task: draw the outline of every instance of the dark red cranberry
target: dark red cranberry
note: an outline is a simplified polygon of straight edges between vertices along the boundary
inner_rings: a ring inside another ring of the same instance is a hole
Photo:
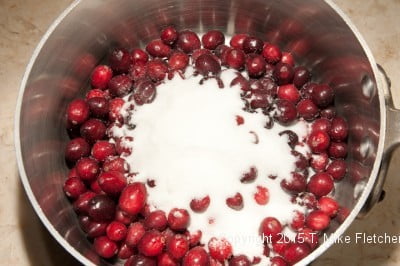
[[[125,102],[122,98],[115,98],[109,101],[109,120],[112,122],[118,121],[121,122],[123,121],[122,115],[120,114],[120,110],[121,110]]]
[[[277,81],[278,85],[284,85],[292,82],[294,74],[294,72],[293,67],[287,64],[283,63],[278,63],[275,67],[274,72],[274,76]]]
[[[210,30],[202,36],[202,43],[204,48],[211,50],[215,50],[217,46],[224,44],[225,40],[225,36],[224,35],[221,31],[215,30]]]
[[[155,230],[151,230],[146,232],[140,240],[137,247],[139,252],[144,255],[147,256],[151,257],[156,256],[161,254],[164,248],[165,244],[165,240],[161,233]]]
[[[300,90],[302,98],[307,99],[312,99],[312,94],[313,90],[318,84],[309,82],[311,83],[306,83]]]
[[[134,255],[127,260],[124,265],[125,266],[156,266],[157,264],[156,260],[153,258],[148,257],[138,254],[139,255]]]
[[[204,55],[199,56],[195,62],[195,67],[197,71],[201,74],[205,76],[207,76],[210,74],[214,74],[214,75],[218,74],[221,70],[221,67],[218,61],[212,56],[207,54],[202,54]]]
[[[109,97],[108,92],[100,89],[92,89],[88,91],[86,95],[86,100],[88,101],[92,98],[97,98],[95,97],[104,98],[108,99],[107,98]]]
[[[250,77],[255,78],[261,77],[265,72],[265,69],[266,63],[264,59],[261,55],[252,54],[247,58],[246,63],[246,69]]]
[[[177,51],[172,54],[169,59],[168,64],[170,68],[170,69],[175,70],[185,70],[185,69],[189,63],[189,56],[186,54],[182,52]]]
[[[134,222],[136,223],[133,223],[129,226],[125,242],[126,242],[127,245],[131,247],[136,247],[140,240],[142,238],[146,231],[144,226],[143,224],[139,222]]]
[[[187,239],[184,235],[179,234],[175,234],[172,238],[168,240],[167,245],[167,250],[170,255],[175,259],[180,259],[186,254],[189,249],[189,243]]]
[[[227,206],[235,210],[240,210],[242,209],[244,205],[243,204],[243,198],[241,194],[240,193],[236,193],[235,195],[226,199],[226,202]]]
[[[189,250],[184,257],[182,261],[182,266],[209,266],[210,264],[210,260],[209,256],[205,250],[205,249],[199,246],[198,246]]]
[[[151,81],[145,80],[138,84],[132,96],[136,104],[141,105],[145,104],[150,103],[153,101],[156,95],[156,89],[155,85]]]
[[[272,97],[276,97],[277,95],[277,86],[275,82],[274,82],[272,78],[266,77],[262,77],[264,78],[259,79],[260,83],[262,84],[263,88],[266,92],[266,93]]]
[[[165,28],[161,31],[160,37],[163,42],[168,45],[171,45],[175,43],[175,42],[178,38],[178,33],[174,27],[173,26],[169,26]]]
[[[67,145],[65,151],[65,156],[66,160],[71,162],[75,162],[81,158],[84,157],[88,156],[90,153],[90,147],[88,143],[82,138],[76,138],[71,140],[70,140]]]
[[[210,197],[208,196],[206,196],[202,198],[198,198],[194,199],[190,202],[190,206],[193,211],[198,212],[203,212],[209,207],[210,201]]]
[[[160,81],[164,79],[168,71],[168,67],[166,63],[158,59],[154,59],[154,60],[148,62],[146,65],[147,76],[152,80],[155,81]]]
[[[127,184],[126,179],[123,173],[114,171],[110,171],[108,172],[104,172],[99,175],[98,180],[99,185],[102,190],[106,193],[110,195],[119,195],[124,188],[125,188]]]
[[[305,191],[307,183],[306,184],[306,179],[302,174],[295,172],[293,172],[291,178],[287,179],[283,179],[280,184],[282,188],[283,188],[288,191],[295,194],[298,193]]]
[[[84,123],[89,117],[89,107],[85,100],[80,99],[76,99],[69,103],[69,104],[67,108],[67,117],[68,121],[72,123],[72,125],[78,125]]]
[[[90,143],[93,143],[104,138],[106,133],[106,127],[104,123],[101,120],[97,119],[88,119],[80,128],[80,133],[83,138]]]
[[[331,107],[328,107],[320,111],[321,118],[322,117],[331,120],[329,119],[333,119],[336,115],[336,111],[334,107],[333,106],[329,106]]]
[[[99,65],[92,71],[91,76],[90,78],[92,87],[100,89],[103,89],[107,87],[108,83],[112,77],[113,76],[113,72],[110,67],[109,67],[105,65]]]
[[[104,140],[105,141],[98,141],[93,145],[92,150],[92,157],[101,162],[103,162],[108,158],[115,155],[116,153],[115,146],[114,144]]]
[[[107,227],[106,232],[107,236],[110,240],[115,241],[117,242],[122,240],[125,239],[127,233],[127,229],[125,225],[122,223],[116,221],[112,221]]]
[[[343,142],[332,142],[330,146],[329,145],[328,153],[331,158],[335,158],[336,159],[341,158],[345,158],[347,155],[347,144]]]
[[[294,68],[293,84],[298,88],[302,88],[306,83],[310,81],[311,78],[311,74],[308,70],[308,69],[302,66],[301,66]]]
[[[139,62],[143,64],[147,63],[147,62],[149,58],[148,54],[144,51],[142,49],[136,48],[137,49],[133,49],[131,53],[131,57],[133,64],[137,64]]]
[[[158,39],[157,39],[148,43],[146,47],[146,50],[151,56],[156,57],[163,58],[168,57],[171,51],[171,50],[170,46],[165,44],[162,40]]]
[[[84,157],[78,161],[76,165],[77,173],[82,180],[89,181],[94,180],[97,176],[100,171],[100,169],[97,161],[91,158]]]
[[[312,121],[313,120],[318,116],[318,112],[319,110],[317,106],[309,99],[303,99],[297,104],[297,108],[299,116],[303,118],[308,121]]]
[[[95,250],[98,255],[104,258],[110,258],[117,254],[118,248],[117,244],[113,241],[108,238],[109,237],[104,236],[100,236],[100,237],[94,239],[94,243],[93,245]]]
[[[150,214],[145,218],[144,223],[146,229],[155,229],[159,231],[161,231],[165,229],[167,225],[168,222],[167,219],[165,212],[161,210],[157,210],[150,212]]]
[[[89,207],[89,201],[97,194],[91,191],[87,191],[87,192],[82,193],[75,201],[73,204],[73,209],[74,207],[75,212],[83,214],[87,214]]]
[[[181,265],[177,262],[177,260],[172,257],[169,253],[163,252],[165,253],[163,253],[157,257],[157,265],[164,266],[177,266]]]
[[[243,44],[244,40],[249,36],[246,34],[237,34],[233,36],[230,41],[230,44],[233,48],[243,50]]]
[[[276,256],[271,258],[270,259],[270,266],[288,266],[287,262],[281,257],[280,256]]]
[[[282,52],[282,56],[281,61],[283,63],[285,63],[292,66],[292,68],[295,64],[294,59],[291,53],[287,52]]]
[[[242,174],[240,181],[243,183],[250,183],[254,181],[257,178],[258,174],[257,168],[253,166],[254,167],[250,167],[248,171]]]
[[[287,124],[293,122],[297,117],[297,111],[296,107],[292,102],[285,100],[278,100],[276,103],[277,108],[277,112],[276,112],[274,117],[281,123],[283,124]]]
[[[329,161],[328,155],[326,153],[322,153],[320,154],[316,154],[312,155],[310,163],[311,166],[315,172],[320,172],[325,171],[327,165]]]
[[[123,75],[118,75],[113,77],[110,81],[108,85],[108,88],[112,96],[117,97],[121,97],[125,96],[131,92],[133,83],[132,82],[128,75],[122,74]]]
[[[213,237],[209,240],[208,245],[208,247],[210,255],[210,256],[218,261],[222,262],[229,258],[232,254],[232,245],[227,240],[223,238],[219,239],[215,237]]]
[[[333,179],[339,181],[343,179],[347,171],[347,165],[345,161],[341,159],[336,159],[338,160],[332,160],[332,161],[328,166],[326,170],[327,173],[331,175]]]
[[[260,225],[259,232],[259,233],[264,239],[266,238],[270,239],[275,242],[275,241],[279,240],[282,229],[283,229],[281,224],[276,218],[272,217],[268,217],[264,218]]]
[[[331,123],[331,127],[328,133],[333,141],[343,141],[347,138],[348,132],[348,126],[346,121],[341,117],[337,117],[333,118]]]
[[[236,85],[240,87],[241,90],[245,91],[249,91],[251,90],[250,85],[247,79],[242,76],[243,75],[238,74],[231,82],[230,85],[231,87]]]
[[[316,86],[313,88],[312,97],[313,102],[318,106],[322,108],[329,106],[333,101],[334,99],[334,93],[333,89],[329,86],[325,84],[321,84],[321,85]]]
[[[251,264],[250,260],[244,255],[238,255],[238,256],[231,257],[233,258],[229,261],[229,266],[250,266]]]
[[[225,62],[228,67],[231,68],[239,70],[241,70],[244,66],[246,59],[245,55],[243,51],[238,49],[229,49],[226,53],[224,59],[225,57]]]
[[[200,48],[201,47],[201,43],[199,38],[197,34],[192,31],[188,30],[184,30],[180,32],[179,33],[176,45],[177,45],[177,48],[184,52],[188,54],[190,54],[195,50]]]
[[[307,227],[313,230],[318,231],[322,231],[329,227],[331,218],[326,213],[321,210],[315,210],[308,214],[308,215],[306,219],[306,223]]]
[[[269,191],[266,187],[262,186],[258,186],[256,187],[256,191],[254,194],[254,198],[257,204],[262,205],[266,205],[269,201]]]
[[[307,190],[312,193],[316,196],[318,197],[325,196],[330,193],[333,189],[334,185],[332,177],[328,174],[324,172],[323,172],[315,174],[311,177],[307,185]]]
[[[103,164],[103,171],[107,172],[110,171],[115,171],[123,173],[127,170],[126,167],[128,167],[126,163],[125,159],[124,159],[120,157],[112,157],[107,159],[106,159]]]
[[[328,133],[329,132],[331,127],[331,123],[328,119],[324,118],[319,118],[321,119],[318,119],[313,122],[311,128],[313,133],[314,132],[323,131]]]
[[[115,218],[114,220],[122,223],[126,225],[132,224],[131,223],[136,217],[132,215],[130,215],[124,212],[117,208]]]
[[[108,222],[98,222],[92,221],[90,220],[88,225],[85,226],[87,227],[82,227],[85,232],[86,232],[88,238],[93,238],[101,236],[104,236],[106,233],[106,228],[108,224]],[[80,225],[82,226],[82,224]]]
[[[328,216],[333,217],[336,215],[339,209],[339,205],[335,199],[328,197],[324,196],[326,197],[321,197],[318,201],[318,205],[320,210],[327,214]]]
[[[330,139],[328,134],[324,131],[314,131],[312,132],[311,132],[308,138],[308,144],[310,148],[313,153],[321,153],[325,152],[328,148],[330,144]]]
[[[292,84],[287,84],[278,87],[277,95],[279,99],[287,100],[295,104],[300,100],[300,94],[296,87]]]
[[[195,62],[196,61],[199,56],[200,58],[200,56],[205,54],[210,55],[212,56],[213,54],[210,50],[206,49],[198,49],[194,51],[191,56],[192,62]],[[215,57],[214,58],[215,60]]]
[[[90,112],[94,117],[99,118],[103,118],[107,116],[109,111],[109,104],[107,99],[103,97],[94,97],[89,99],[88,98],[87,102],[89,106]]]
[[[135,215],[139,213],[144,206],[146,202],[147,197],[147,193],[146,188],[143,184],[139,182],[135,182],[135,183],[130,184],[124,188],[119,199],[119,206],[121,210],[131,215]]]
[[[346,219],[349,215],[350,214],[350,210],[347,208],[343,206],[341,206],[337,214],[336,219],[341,225]]]
[[[88,213],[89,217],[95,221],[99,222],[103,222],[113,220],[115,216],[115,213],[116,205],[113,199],[106,195],[96,195],[89,201],[88,206]]]
[[[307,244],[303,243],[291,243],[284,252],[283,256],[286,261],[291,264],[294,264],[298,262],[302,259],[309,255],[311,253],[311,249],[310,248]]]
[[[295,210],[294,213],[293,218],[289,225],[289,226],[292,230],[297,231],[302,228],[304,227],[305,221],[305,217],[304,213],[303,213],[299,211]]]
[[[243,42],[243,51],[248,54],[253,53],[259,54],[263,50],[263,46],[264,44],[262,40],[256,37],[250,36],[246,38],[245,38]]]
[[[271,99],[270,95],[267,94],[265,90],[263,90],[257,89],[259,90],[254,90],[252,91],[250,105],[252,109],[263,108],[261,109],[267,108],[269,107],[271,103],[270,104]],[[252,88],[254,84],[253,84],[249,86]]]
[[[262,51],[262,54],[267,62],[270,64],[274,64],[278,63],[281,59],[282,57],[282,53],[279,47],[275,45],[271,44],[265,44]]]
[[[135,250],[124,243],[120,246],[117,256],[118,258],[124,260],[128,259],[135,254]]]
[[[138,61],[138,62],[131,66],[131,67],[129,70],[129,75],[132,80],[137,81],[141,80],[145,78],[147,74],[147,63],[144,63],[140,61]]]
[[[77,198],[87,190],[85,184],[78,178],[74,177],[72,178],[68,178],[65,182],[63,188],[64,191],[67,196],[74,199]]]
[[[127,73],[131,64],[132,64],[131,56],[127,50],[123,48],[116,48],[111,51],[111,52],[108,59],[110,66],[114,72],[119,73]]]
[[[190,219],[188,211],[184,209],[173,208],[169,213],[168,216],[168,224],[171,229],[174,230],[178,231],[185,230],[189,224]]]

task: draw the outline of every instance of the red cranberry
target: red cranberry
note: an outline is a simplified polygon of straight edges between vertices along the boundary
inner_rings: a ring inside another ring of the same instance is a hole
[[[103,139],[106,133],[106,127],[104,123],[101,120],[97,119],[88,119],[80,128],[80,133],[82,137],[86,139],[89,143],[93,143],[99,140]]]
[[[258,172],[256,167],[250,167],[249,171],[245,172],[242,176],[240,180],[243,183],[250,183],[254,181],[257,177],[258,176]]]
[[[230,44],[233,48],[243,50],[243,46],[244,40],[249,36],[246,34],[237,34],[233,36],[230,41]]]
[[[92,87],[100,89],[103,89],[107,87],[108,83],[112,77],[113,75],[111,68],[105,65],[99,65],[92,71],[91,76],[90,78]]]
[[[208,245],[209,252],[211,257],[221,262],[229,258],[232,254],[232,247],[230,243],[225,239],[224,238],[220,239],[218,239],[214,237],[213,237],[209,240]]]
[[[292,102],[285,100],[281,100],[281,99],[276,102],[277,110],[275,117],[279,122],[283,124],[287,124],[293,122],[297,117],[297,110],[295,106]]]
[[[255,53],[259,54],[263,50],[263,46],[264,44],[262,40],[258,38],[252,36],[248,36],[250,37],[245,38],[243,42],[243,51],[248,54],[251,53]]]
[[[136,223],[133,223],[129,226],[125,242],[126,242],[127,245],[131,247],[136,247],[140,240],[142,238],[146,231],[143,224],[139,222],[134,222]]]
[[[307,190],[312,193],[316,196],[319,197],[324,196],[330,193],[334,187],[334,184],[331,176],[325,172],[321,172],[316,174],[311,177],[307,185]]]
[[[109,97],[108,92],[109,91],[104,91],[100,89],[92,89],[88,91],[86,95],[86,99],[87,101],[91,99],[92,98],[97,98],[95,97],[103,98],[107,98]]]
[[[82,193],[75,201],[73,204],[73,209],[74,207],[75,212],[83,214],[87,214],[89,207],[89,201],[97,194],[91,191],[87,191],[87,192]]]
[[[65,159],[71,162],[75,162],[81,158],[84,157],[88,156],[90,153],[90,147],[88,143],[82,138],[77,138],[70,140],[67,145],[65,151]]]
[[[188,232],[188,231],[184,234],[187,236],[190,246],[195,246],[199,244],[202,236],[202,232],[198,230],[195,231],[191,232]]]
[[[160,232],[159,232],[155,230],[151,230],[146,232],[140,240],[138,244],[138,251],[142,254],[149,257],[156,256],[162,253],[163,250],[165,245],[165,240]]]
[[[161,31],[160,37],[163,42],[168,45],[171,45],[175,43],[175,42],[178,38],[178,33],[174,27],[173,26],[169,26],[167,27]]]
[[[244,255],[237,255],[239,256],[234,256],[229,262],[229,266],[250,266],[251,264],[250,260]]]
[[[225,36],[224,35],[221,31],[215,30],[210,30],[202,36],[202,43],[204,48],[211,50],[215,50],[217,47],[218,46],[224,44],[225,40]]]
[[[315,132],[319,131],[323,131],[328,133],[330,131],[331,123],[328,119],[324,118],[320,118],[320,119],[315,120],[311,126],[312,131]]]
[[[79,160],[76,165],[77,173],[82,180],[90,181],[95,179],[100,171],[99,166],[96,160],[89,158],[86,157]]]
[[[146,64],[146,68],[147,74],[150,79],[154,81],[160,81],[164,79],[168,71],[168,67],[165,62],[162,61],[158,59],[153,59],[155,60],[150,61]]]
[[[305,243],[309,245],[312,250],[314,250],[318,245],[318,234],[309,228],[305,228],[307,227],[300,229],[297,234],[295,240],[299,243]]]
[[[261,186],[257,186],[257,190],[255,194],[254,193],[254,198],[257,204],[262,205],[266,205],[269,201],[269,190],[265,187]]]
[[[295,194],[301,192],[305,191],[306,187],[306,178],[301,174],[293,171],[291,179],[287,180],[288,179],[283,179],[281,182],[281,187],[290,192]]]
[[[132,80],[137,81],[141,80],[145,78],[147,74],[147,62],[145,63],[138,61],[138,62],[131,66],[129,70],[129,75]]]
[[[135,49],[133,49],[131,53],[131,57],[133,64],[137,64],[139,62],[143,64],[147,63],[147,62],[149,58],[147,53],[141,49],[137,48]]]
[[[92,157],[101,162],[104,162],[107,158],[112,156],[116,154],[115,146],[114,144],[107,141],[98,141],[93,145],[92,150]]]
[[[168,224],[171,229],[174,230],[178,231],[185,230],[189,224],[190,219],[189,214],[187,211],[188,210],[182,209],[174,208],[169,212],[168,217]]]
[[[205,76],[207,76],[210,74],[214,74],[214,75],[218,74],[221,70],[221,67],[218,61],[212,56],[207,54],[202,54],[204,55],[199,56],[195,62],[195,67],[197,71],[201,74]]]
[[[285,235],[282,234],[279,240],[272,243],[272,248],[274,252],[280,255],[284,255],[283,254],[285,250],[292,241]]]
[[[292,66],[292,68],[295,64],[294,59],[291,53],[287,52],[282,52],[282,56],[281,61],[283,63],[285,63]]]
[[[125,102],[122,98],[115,98],[109,101],[109,120],[112,122],[118,121],[121,122],[123,121],[122,114],[121,116],[120,112]]]
[[[277,81],[278,85],[284,85],[292,82],[294,74],[294,72],[293,67],[287,64],[283,63],[278,63],[275,67],[274,72],[274,76]]]
[[[310,164],[314,171],[316,172],[320,172],[325,171],[327,165],[329,161],[328,155],[326,153],[322,153],[320,154],[316,154],[312,155],[311,161]]]
[[[270,266],[288,266],[287,262],[281,257],[277,256],[270,258]]]
[[[345,161],[341,159],[336,159],[338,160],[332,160],[332,161],[328,166],[326,170],[327,173],[331,175],[333,179],[339,181],[343,179],[347,171],[347,165]]]
[[[156,95],[156,88],[154,84],[150,81],[145,80],[145,81],[140,82],[137,86],[133,94],[133,100],[134,98],[136,104],[141,105],[148,103],[151,103],[154,99]]]
[[[311,77],[311,73],[308,70],[308,69],[302,66],[301,66],[294,68],[294,72],[293,83],[297,88],[302,88],[306,83],[310,81]]]
[[[305,217],[304,213],[296,210],[295,209],[293,218],[289,225],[292,230],[297,231],[302,228],[304,227],[305,221]]]
[[[127,50],[122,48],[116,48],[111,51],[111,52],[109,56],[109,62],[110,66],[114,72],[119,73],[127,73],[131,64],[132,64],[131,56]]]
[[[309,82],[309,83],[304,84],[300,91],[301,93],[302,98],[307,99],[312,99],[312,93],[315,87],[319,85],[318,84]]]
[[[296,87],[291,84],[286,84],[288,85],[283,85],[278,87],[278,93],[277,91],[278,98],[285,100],[287,100],[295,104],[300,100],[300,94]]]
[[[170,57],[168,63],[169,67],[173,70],[185,70],[185,69],[189,63],[189,56],[186,54],[182,52],[176,51],[178,52],[174,52]]]
[[[210,202],[210,198],[207,194],[207,196],[197,199],[199,198],[194,199],[190,202],[190,206],[193,211],[196,212],[204,212],[209,206]]]
[[[309,99],[303,99],[297,104],[297,108],[299,116],[303,118],[308,121],[312,121],[313,120],[318,116],[318,112],[319,110],[317,106]]]
[[[282,57],[282,53],[279,47],[275,45],[271,44],[265,44],[262,51],[262,54],[267,62],[270,64],[274,64],[278,63],[281,59]]]
[[[135,215],[139,213],[144,206],[146,201],[147,195],[146,187],[141,183],[140,182],[136,182],[131,184],[130,184],[124,188],[119,199],[119,206],[121,210],[131,215]]]
[[[329,227],[330,223],[330,217],[326,213],[321,210],[315,210],[308,214],[308,215],[306,219],[306,223],[307,227],[313,230],[318,231],[322,231]]]
[[[182,261],[182,266],[207,266],[210,264],[210,260],[209,256],[205,250],[205,249],[199,246],[197,246],[188,251],[184,257]]]
[[[225,55],[225,62],[228,67],[231,68],[235,69],[240,70],[244,67],[246,57],[243,51],[238,49],[231,49],[227,51]]]
[[[171,51],[171,50],[170,46],[165,44],[162,40],[158,39],[157,39],[148,43],[146,47],[146,50],[151,56],[156,57],[163,58],[168,57]]]
[[[275,242],[275,241],[279,240],[282,229],[283,229],[281,224],[276,218],[272,217],[265,217],[261,223],[259,230],[260,236],[261,234],[264,239],[266,238],[270,239]]]
[[[343,141],[347,138],[348,132],[348,126],[346,121],[341,117],[334,117],[331,123],[331,127],[329,131],[329,134],[332,140],[335,141]]]
[[[104,192],[110,195],[119,195],[124,188],[125,188],[127,184],[126,179],[123,174],[123,173],[115,171],[111,171],[107,172],[104,172],[99,175],[98,180],[99,185]]]
[[[256,89],[258,90],[253,90],[251,95],[251,97],[252,95],[250,105],[252,109],[263,108],[261,109],[268,108],[270,105],[270,97],[264,90],[260,90]],[[252,87],[253,83],[250,87]]]
[[[339,204],[334,199],[324,196],[326,197],[321,197],[318,201],[319,209],[328,215],[328,216],[333,217],[336,215],[339,209]]]
[[[192,62],[195,62],[196,61],[199,56],[200,58],[200,56],[205,54],[210,55],[212,56],[213,54],[210,50],[204,49],[198,49],[196,50],[195,50],[191,56]],[[215,57],[214,58],[215,60]]]
[[[146,229],[155,229],[159,231],[161,231],[165,229],[167,225],[167,218],[165,212],[161,210],[157,210],[150,212],[150,214],[145,218],[144,223]]]
[[[110,240],[115,241],[117,242],[122,240],[125,239],[127,233],[127,229],[125,225],[119,222],[115,221],[112,221],[107,227],[106,232],[107,236]]]
[[[308,144],[310,148],[313,153],[321,153],[325,152],[328,148],[330,144],[330,139],[328,134],[324,131],[312,131],[308,138]]]
[[[168,253],[165,252],[163,253],[157,257],[157,265],[162,266],[179,266],[180,264]]]
[[[156,261],[155,259],[137,254],[139,255],[134,255],[127,260],[124,265],[125,266],[157,266]]]
[[[97,118],[103,118],[107,116],[109,112],[109,103],[107,99],[103,97],[95,97],[88,99],[87,102],[89,106],[90,112],[92,115],[93,116]]]
[[[107,222],[99,222],[91,221],[89,217],[85,216],[81,217],[88,221],[82,221],[84,220],[80,219],[80,224],[82,228],[86,233],[88,238],[93,238],[101,236],[104,236],[106,233],[106,228],[108,224]]]
[[[284,253],[284,258],[288,263],[293,264],[298,262],[302,259],[304,258],[311,253],[311,249],[310,248],[307,244],[303,243],[291,243],[287,248]]]
[[[94,239],[94,243],[93,245],[95,250],[98,255],[104,258],[110,258],[117,254],[118,248],[117,244],[105,236],[101,236],[99,237]]]
[[[115,215],[116,204],[115,203],[109,196],[105,195],[96,195],[89,201],[88,206],[88,214],[94,221],[99,222],[103,222],[108,221],[114,219]]]
[[[72,123],[74,125],[78,125],[84,123],[89,117],[89,107],[87,103],[84,100],[80,99],[76,99],[69,103],[69,104],[67,108],[67,117],[68,121]]]
[[[175,259],[180,259],[186,254],[189,249],[189,243],[185,236],[183,235],[178,234],[176,235],[175,235],[168,241],[167,246],[167,250],[170,255]]]
[[[265,69],[266,63],[263,57],[260,55],[251,54],[246,61],[246,68],[248,73],[250,77],[255,78],[257,78],[261,76],[265,73]]]
[[[251,89],[248,80],[241,75],[237,75],[237,77],[236,77],[231,81],[230,86],[239,86],[241,90],[246,91],[250,91]]]
[[[131,80],[127,75],[123,74],[122,75],[118,75],[113,77],[110,81],[108,85],[108,88],[112,96],[117,97],[121,97],[125,96],[131,92],[132,90],[132,86],[133,84]]]
[[[200,48],[201,47],[201,43],[199,38],[196,33],[193,32],[189,30],[184,30],[180,32],[179,33],[176,45],[177,45],[178,49],[179,49],[186,53],[190,54],[191,53],[195,50]]]
[[[241,116],[237,115],[235,121],[236,119],[236,122],[238,126],[244,124],[244,118]]]
[[[120,247],[117,256],[118,258],[124,260],[128,259],[132,256],[133,256],[135,252],[134,249],[133,249],[124,243]]]
[[[331,119],[335,117],[336,116],[336,112],[335,108],[331,106],[332,107],[328,107],[320,111],[321,118],[322,117],[327,119]]]
[[[127,170],[126,169],[127,165],[126,164],[125,159],[124,159],[120,157],[112,157],[107,159],[106,159],[103,164],[103,170],[106,172],[111,171],[115,171],[123,173]]]
[[[336,159],[341,158],[345,158],[347,155],[347,144],[343,142],[332,142],[328,150],[328,153],[331,158],[335,158]]]
[[[85,184],[78,178],[74,177],[72,178],[68,178],[65,182],[63,187],[65,194],[69,197],[74,199],[77,198],[87,190]]]
[[[226,199],[226,202],[227,206],[235,210],[241,210],[243,207],[243,198],[241,194],[240,193],[236,193],[235,195]]]
[[[334,93],[333,89],[329,86],[325,84],[323,84],[314,87],[312,93],[312,99],[315,104],[321,108],[326,107],[332,103],[334,98]]]
[[[97,179],[93,180],[92,180],[90,184],[90,189],[97,194],[104,194],[104,193],[101,189],[98,182],[97,183]]]

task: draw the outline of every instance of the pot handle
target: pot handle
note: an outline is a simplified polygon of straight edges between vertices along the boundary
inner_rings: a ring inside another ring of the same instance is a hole
[[[384,145],[382,160],[381,164],[379,169],[377,178],[369,196],[366,201],[357,218],[363,218],[367,216],[375,205],[384,199],[385,195],[385,191],[383,190],[383,186],[387,175],[389,167],[392,162],[393,153],[400,145],[400,110],[395,108],[395,107],[390,89],[391,87],[391,82],[384,69],[378,64],[377,66],[379,70],[381,75],[381,82],[384,89],[385,101],[387,107],[386,110],[386,126],[385,131],[386,135]]]

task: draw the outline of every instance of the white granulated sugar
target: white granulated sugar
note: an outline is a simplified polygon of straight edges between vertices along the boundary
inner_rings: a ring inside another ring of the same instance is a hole
[[[210,79],[199,85],[202,76],[189,76],[193,71],[189,68],[186,73],[186,79],[182,79],[178,75],[157,87],[157,95],[153,103],[136,107],[129,121],[137,126],[133,131],[123,127],[114,129],[115,136],[133,136],[133,153],[125,158],[130,166],[131,171],[137,173],[133,180],[144,182],[149,179],[154,179],[156,186],[152,188],[148,187],[148,202],[153,208],[162,209],[168,213],[172,208],[184,208],[189,211],[191,218],[189,231],[202,230],[202,243],[207,244],[211,237],[226,238],[232,244],[234,254],[245,254],[250,257],[261,256],[264,247],[258,234],[261,219],[270,216],[276,217],[284,225],[291,220],[294,210],[303,208],[290,203],[290,196],[281,189],[280,183],[283,178],[289,178],[295,167],[295,160],[287,143],[287,135],[279,136],[279,132],[289,129],[297,133],[301,141],[307,134],[307,126],[305,122],[298,122],[285,128],[277,123],[268,131],[264,126],[268,118],[260,113],[250,113],[242,110],[244,105],[240,97],[240,90],[237,86],[229,87],[231,80],[237,76],[234,70],[225,70],[220,74],[226,88],[220,90],[215,79]],[[200,198],[207,195],[211,198],[210,207],[203,213],[194,213],[189,206],[191,199]],[[268,187],[270,198],[268,204],[262,206],[255,203],[254,194],[258,185]],[[228,208],[225,200],[238,192],[242,194],[245,207],[239,211]],[[240,182],[241,175],[254,165],[258,171],[258,177],[253,183],[245,184]],[[244,124],[237,126],[236,115],[244,117]],[[254,144],[254,136],[253,131],[259,138],[258,144]],[[268,178],[269,175],[277,175],[275,180]],[[269,260],[264,258],[264,264]],[[210,219],[214,221],[211,225]]]

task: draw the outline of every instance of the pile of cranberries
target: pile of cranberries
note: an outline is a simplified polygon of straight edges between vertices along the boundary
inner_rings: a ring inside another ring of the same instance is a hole
[[[332,197],[335,183],[343,179],[347,170],[346,162],[348,126],[344,118],[336,115],[334,105],[334,92],[329,85],[312,83],[310,72],[304,66],[296,66],[291,54],[280,50],[278,46],[246,34],[235,34],[227,46],[223,32],[210,30],[201,37],[189,30],[178,31],[173,27],[167,27],[160,33],[160,38],[149,42],[144,50],[137,48],[130,51],[123,48],[115,48],[109,55],[107,64],[97,65],[90,77],[91,88],[84,99],[74,99],[67,107],[67,130],[71,139],[66,145],[65,156],[70,171],[63,188],[79,218],[81,228],[93,242],[94,249],[102,258],[126,260],[125,265],[227,265],[251,265],[259,263],[260,257],[250,258],[245,254],[232,256],[234,247],[225,239],[211,238],[207,244],[201,241],[202,231],[189,232],[190,215],[187,210],[175,208],[166,213],[162,210],[151,210],[146,203],[147,195],[146,186],[156,186],[150,179],[146,184],[138,182],[128,183],[127,178],[130,174],[129,167],[121,155],[132,152],[121,143],[133,140],[128,137],[117,139],[112,136],[111,128],[126,123],[120,111],[125,103],[124,96],[137,105],[150,104],[156,97],[157,85],[176,75],[182,75],[190,64],[197,75],[203,75],[203,80],[215,78],[219,87],[240,86],[244,109],[249,112],[261,112],[269,118],[265,126],[268,131],[276,122],[284,126],[301,119],[310,124],[310,132],[307,138],[302,140],[292,131],[286,129],[280,135],[287,135],[292,154],[296,159],[296,168],[291,177],[283,180],[280,187],[293,196],[293,204],[305,205],[306,213],[296,212],[290,224],[283,224],[273,216],[266,217],[260,222],[259,234],[266,238],[264,256],[269,256],[272,265],[292,265],[306,256],[318,246],[318,235],[329,227],[332,219],[342,222],[348,213],[347,209],[340,206]],[[188,206],[195,212],[203,212],[210,203],[210,197],[193,199]],[[229,84],[223,84],[218,76],[225,68],[237,69],[237,77]],[[267,188],[259,187],[254,199],[259,204],[267,204],[269,195]],[[239,210],[242,206],[242,196],[238,194],[226,200],[227,206]],[[257,169],[252,168],[240,178],[243,183],[252,182],[257,175]],[[286,226],[297,233],[296,240],[289,240],[282,232]],[[311,153],[303,154],[295,150],[296,145],[308,145]],[[236,119],[238,125],[245,123],[239,115]]]

